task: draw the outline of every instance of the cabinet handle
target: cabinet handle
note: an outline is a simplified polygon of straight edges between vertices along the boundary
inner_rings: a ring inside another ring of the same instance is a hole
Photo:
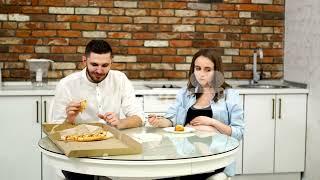
[[[36,101],[36,122],[39,123],[39,106],[38,108],[39,104],[39,101]]]
[[[47,106],[46,108],[47,103],[48,102],[44,101],[44,121],[46,124],[47,120]]]
[[[281,119],[281,106],[282,102],[280,97],[279,100],[279,114],[278,118]]]
[[[272,98],[272,107],[273,105],[272,110],[272,119],[276,118],[275,117],[275,100],[276,99]]]

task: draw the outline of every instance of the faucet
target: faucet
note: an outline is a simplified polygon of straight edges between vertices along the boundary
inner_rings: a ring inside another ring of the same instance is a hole
[[[261,59],[262,61],[263,57],[263,52],[261,48],[256,48],[255,50],[254,48],[253,59],[253,76],[251,82],[251,84],[257,84],[259,80],[263,79],[262,78],[262,73],[263,73],[261,70],[260,75],[257,71],[257,57],[259,54],[259,59]]]

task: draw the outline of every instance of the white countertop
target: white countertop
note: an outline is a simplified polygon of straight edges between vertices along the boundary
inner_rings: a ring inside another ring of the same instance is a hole
[[[35,96],[39,95],[44,96],[50,96],[54,95],[55,87],[58,82],[49,82],[47,86],[41,87],[33,87],[30,82],[4,82],[0,90],[0,96]],[[176,85],[182,87],[186,86],[187,82],[185,81],[168,81],[163,80],[159,81],[132,81],[137,95],[173,95],[177,93],[180,88],[154,88],[152,89],[144,85],[148,84],[171,84]],[[276,89],[264,89],[242,88],[238,88],[235,86],[242,84],[246,84],[248,81],[243,81],[229,80],[228,83],[232,85],[236,89],[238,89],[240,94],[306,94],[310,91],[306,88],[292,87],[288,88]],[[282,84],[282,81],[263,81],[263,83],[274,84]]]

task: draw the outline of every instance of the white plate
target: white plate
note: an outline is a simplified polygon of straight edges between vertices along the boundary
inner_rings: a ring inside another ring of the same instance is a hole
[[[168,128],[163,128],[163,130],[167,132],[181,134],[186,133],[190,133],[195,131],[195,129],[190,127],[184,127],[184,131],[175,131],[175,129],[174,131],[175,127],[166,127]]]

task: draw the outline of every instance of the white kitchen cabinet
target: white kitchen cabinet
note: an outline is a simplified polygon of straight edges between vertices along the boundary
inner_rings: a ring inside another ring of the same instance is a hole
[[[245,95],[244,102],[244,117],[246,124],[246,132],[244,136],[243,149],[243,173],[246,174],[269,173],[290,172],[298,172],[303,171],[304,167],[305,143],[306,113],[306,102],[307,96],[304,94],[294,94],[290,95]]]
[[[0,158],[1,168],[0,179],[5,180],[19,180],[24,179],[41,180],[41,155],[37,145],[38,141],[41,137],[41,113],[40,108],[41,100],[41,96],[1,96],[0,99],[1,128],[0,135],[2,137],[1,142],[1,149]]]

